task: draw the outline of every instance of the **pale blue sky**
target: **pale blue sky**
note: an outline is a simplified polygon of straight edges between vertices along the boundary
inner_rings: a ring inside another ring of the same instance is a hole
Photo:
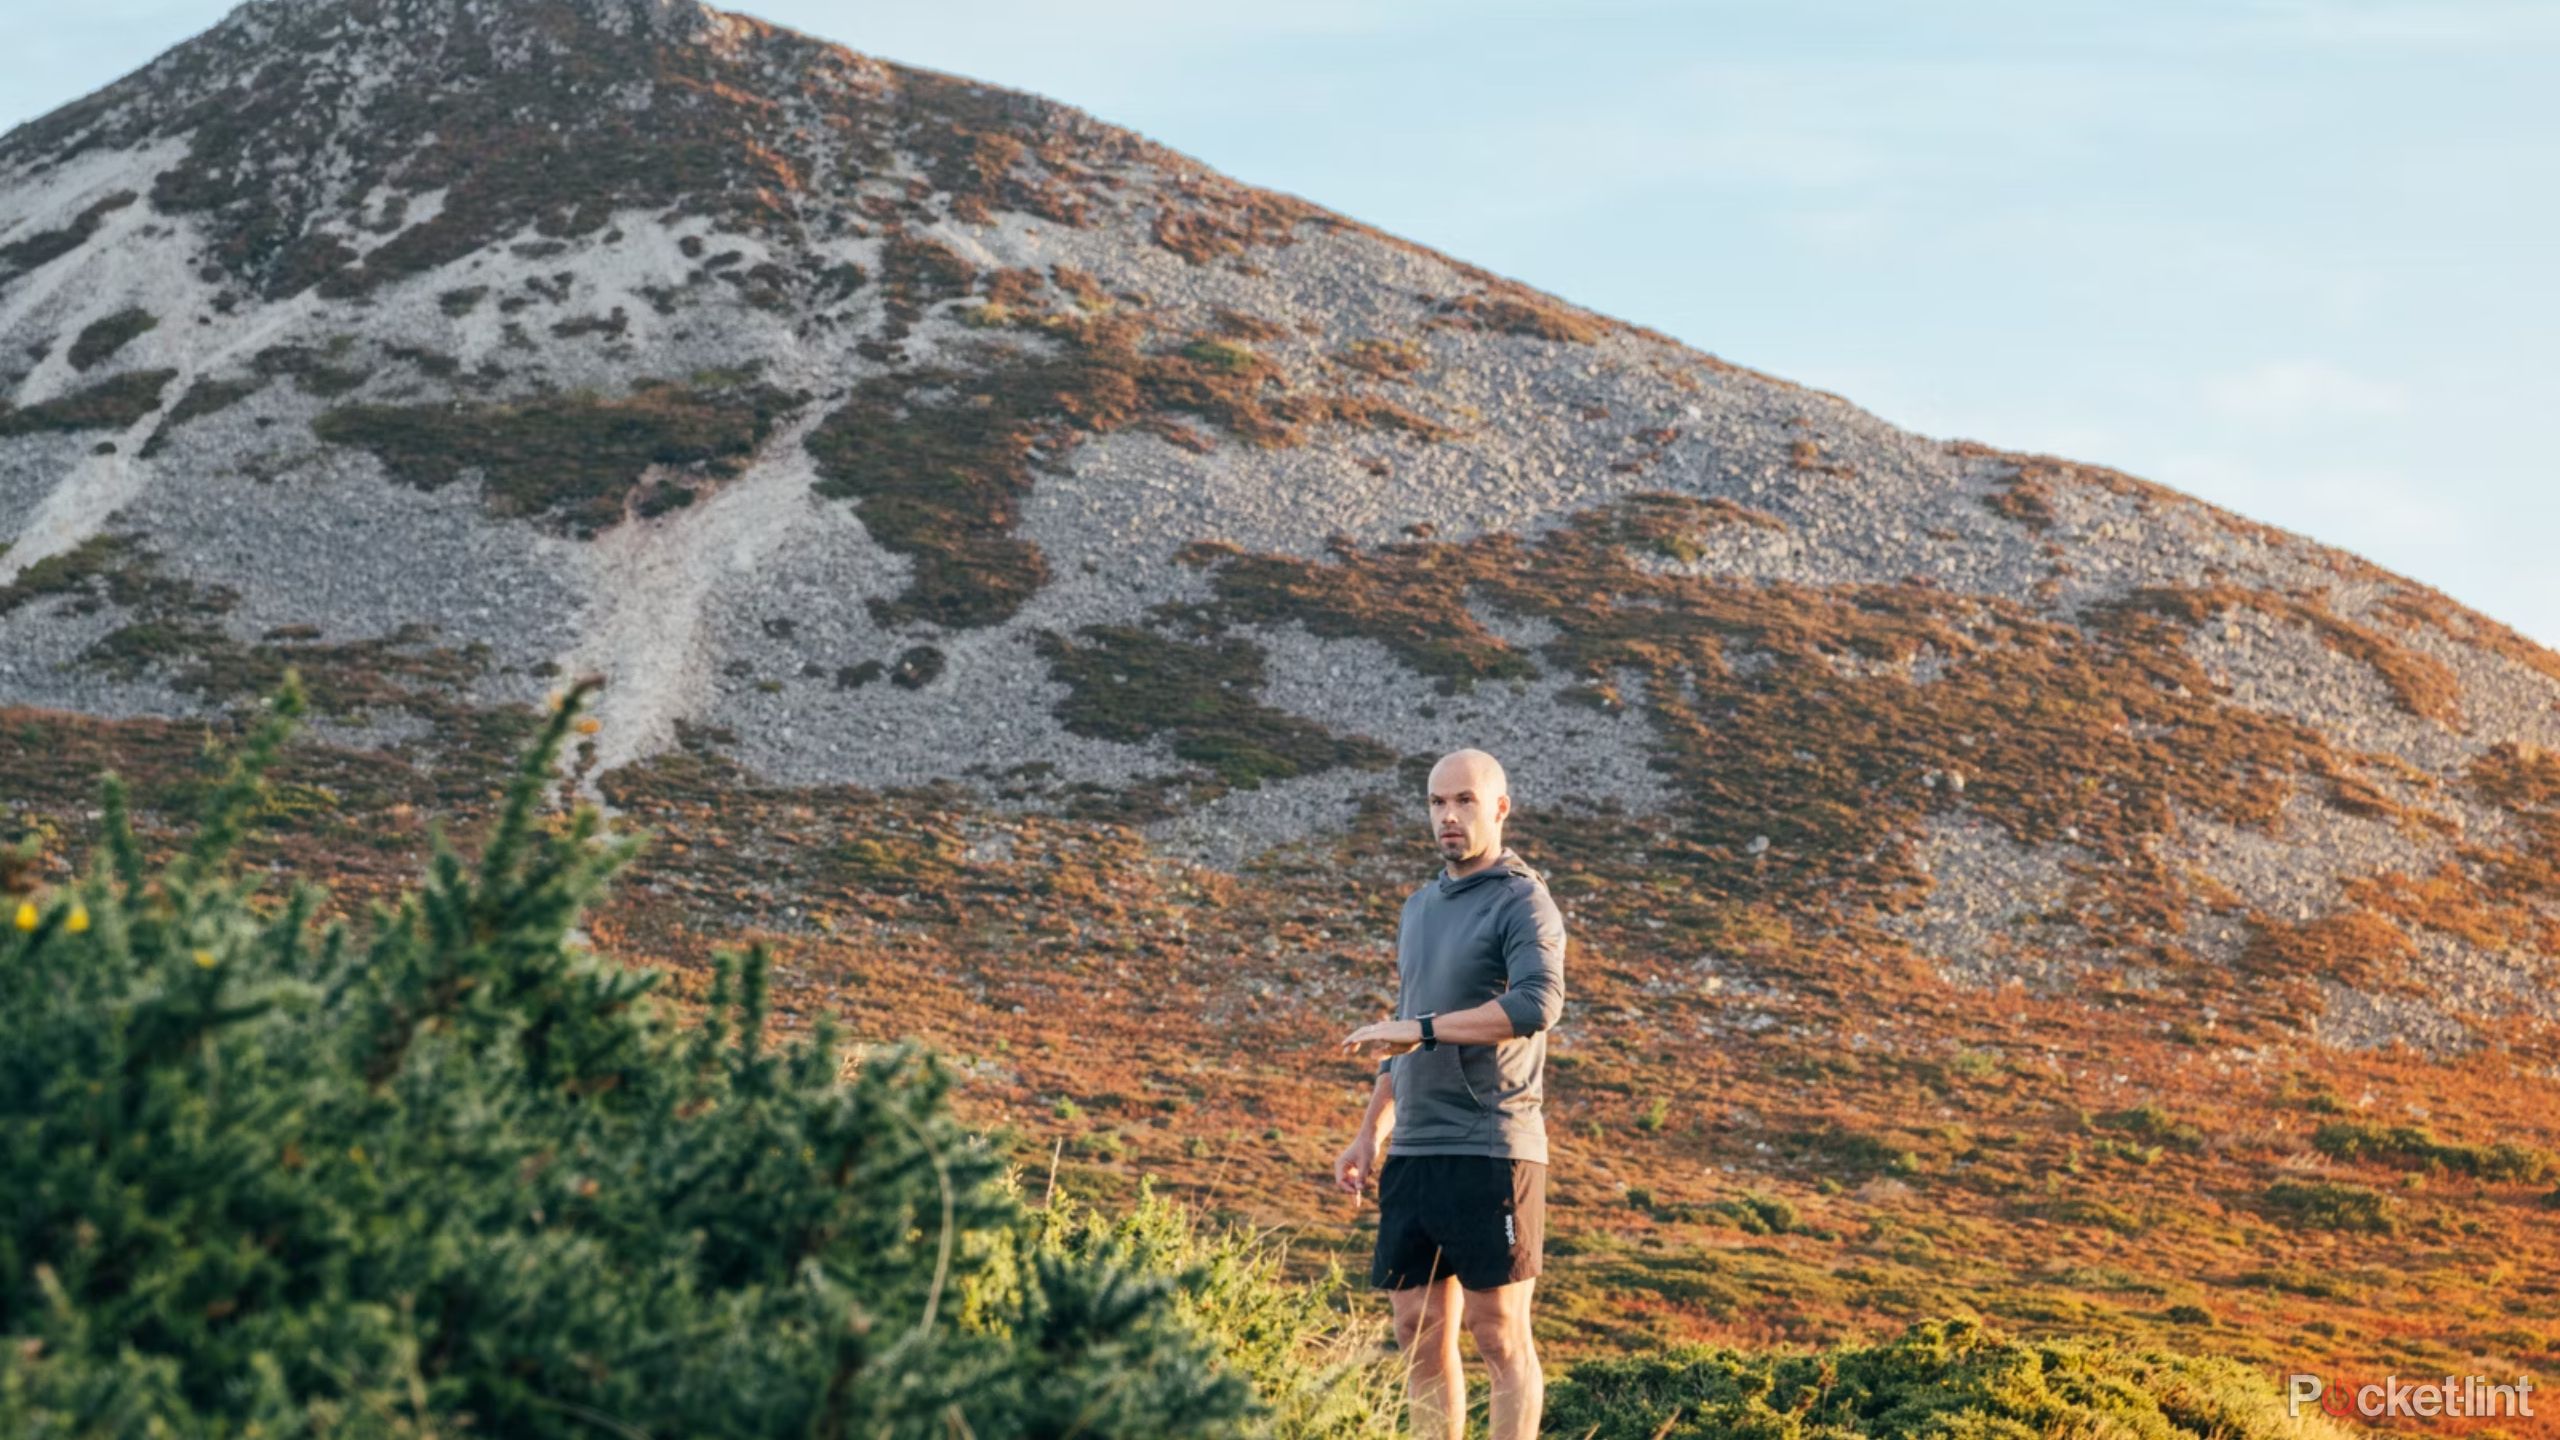
[[[2560,646],[2560,489],[2535,436],[2560,404],[2560,4],[2534,0],[1760,0],[1732,3],[1275,0],[1249,7],[1184,0],[990,0],[874,6],[766,0],[751,12],[880,55],[1044,93],[1146,134],[1248,182],[1281,189],[1737,361],[1836,392],[1906,428],[2106,463],[2360,552]],[[203,0],[0,1],[0,124],[14,124],[126,72],[223,13]]]

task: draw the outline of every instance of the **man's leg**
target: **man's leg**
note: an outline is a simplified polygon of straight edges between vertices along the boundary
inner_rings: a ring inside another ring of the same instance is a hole
[[[1531,1300],[1536,1276],[1497,1286],[1463,1291],[1463,1322],[1491,1370],[1489,1440],[1532,1440],[1539,1428],[1543,1410],[1543,1375],[1531,1332]]]
[[[1465,1432],[1465,1378],[1459,1343],[1460,1286],[1455,1276],[1442,1272],[1427,1283],[1390,1291],[1397,1341],[1407,1363],[1407,1383],[1412,1435],[1430,1440],[1461,1440]]]

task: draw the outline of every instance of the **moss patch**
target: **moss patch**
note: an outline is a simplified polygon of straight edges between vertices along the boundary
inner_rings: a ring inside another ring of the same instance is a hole
[[[1047,338],[1026,347],[992,339],[978,343],[974,368],[933,368],[870,378],[806,442],[822,473],[819,493],[860,500],[863,523],[882,545],[912,557],[915,573],[903,594],[870,605],[883,624],[922,620],[955,627],[992,624],[1014,613],[1048,578],[1047,562],[1035,545],[1013,533],[1038,467],[1087,436],[1140,426],[1195,450],[1209,443],[1182,420],[1201,419],[1252,445],[1293,445],[1318,422],[1389,428],[1431,439],[1443,433],[1435,423],[1382,401],[1291,390],[1274,364],[1232,341],[1195,336],[1171,348],[1152,348],[1141,320],[1125,314],[1024,312],[1023,321]]]
[[[928,645],[910,647],[901,653],[887,673],[891,683],[910,690],[920,690],[938,678],[946,668],[946,657],[939,648]]]
[[[164,451],[171,430],[194,420],[218,413],[235,405],[263,388],[266,382],[259,378],[222,379],[200,378],[191,384],[155,429],[140,451],[142,458],[150,458]]]
[[[155,555],[132,536],[100,535],[69,551],[34,563],[0,593],[0,616],[31,604],[50,602],[73,614],[95,614],[111,606],[124,612],[124,621],[81,654],[79,664],[123,679],[159,674],[174,689],[222,704],[273,693],[288,667],[299,667],[310,699],[319,712],[347,718],[390,707],[464,725],[463,688],[486,669],[488,652],[478,644],[457,649],[438,645],[425,627],[412,626],[388,637],[322,644],[308,627],[291,627],[252,644],[233,639],[218,623],[239,601],[235,591],[164,574]]]
[[[32,406],[14,407],[0,401],[0,438],[39,433],[124,428],[156,410],[166,385],[175,378],[177,371],[164,369],[115,375],[68,394]]]
[[[325,412],[312,422],[318,439],[367,449],[381,460],[393,479],[432,490],[477,469],[492,513],[535,519],[558,532],[588,537],[626,518],[651,466],[673,467],[698,479],[730,477],[742,468],[782,415],[801,398],[758,383],[702,387],[644,380],[623,398],[583,392],[487,406],[347,406]]]
[[[2248,608],[2277,620],[2304,624],[2333,652],[2367,664],[2388,688],[2395,703],[2410,714],[2448,724],[2460,718],[2461,687],[2449,669],[2434,657],[2409,649],[2382,632],[2336,614],[2315,596],[2270,592],[2228,583],[2191,587],[2144,587],[2104,606],[2111,611],[2138,610],[2163,615],[2193,626],[2237,608]]]
[[[1240,254],[1253,246],[1291,244],[1300,223],[1332,224],[1322,211],[1292,197],[1245,186],[1185,164],[1161,193],[1150,231],[1155,243],[1197,265]]]
[[[2055,521],[2053,472],[2050,467],[2030,464],[2018,468],[1998,481],[1982,503],[1991,511],[2039,533],[2050,530]]]
[[[108,605],[144,612],[152,621],[173,622],[182,615],[209,616],[227,612],[238,600],[229,590],[206,590],[159,574],[155,557],[132,535],[95,535],[72,549],[31,563],[10,584],[0,587],[0,616],[40,601],[59,601],[72,614],[91,614]]]
[[[244,378],[233,380],[201,379],[193,383],[172,408],[164,423],[164,428],[175,426],[222,411],[249,397],[263,387],[264,381]]]
[[[344,363],[355,347],[355,336],[340,334],[319,347],[289,344],[267,347],[252,358],[250,367],[262,378],[290,377],[301,392],[330,400],[359,389],[371,375],[368,370]]]
[[[6,283],[84,245],[96,232],[107,215],[133,203],[140,197],[133,191],[118,191],[86,207],[69,226],[43,231],[0,245],[0,284]]]
[[[1362,339],[1338,350],[1333,357],[1338,364],[1374,379],[1404,382],[1427,367],[1427,356],[1419,343],[1410,339],[1398,340]]]
[[[1440,303],[1426,323],[1494,333],[1526,336],[1556,343],[1590,344],[1609,332],[1610,323],[1586,312],[1576,311],[1524,287],[1468,293]]]
[[[1176,756],[1212,772],[1228,785],[1254,789],[1265,779],[1279,779],[1342,766],[1377,770],[1392,762],[1392,753],[1364,738],[1335,736],[1317,724],[1263,705],[1257,697],[1266,679],[1261,649],[1235,639],[1183,640],[1135,626],[1088,626],[1071,641],[1052,634],[1042,635],[1039,650],[1071,693],[1055,712],[1071,732],[1124,744],[1142,744],[1162,737]]]
[[[149,312],[138,307],[128,307],[87,325],[75,339],[66,357],[76,370],[86,371],[110,358],[132,340],[157,327],[158,319]]]

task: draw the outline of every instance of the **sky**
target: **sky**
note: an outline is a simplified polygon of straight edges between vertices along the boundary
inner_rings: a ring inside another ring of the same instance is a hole
[[[1739,363],[1835,392],[1900,427],[2112,466],[2364,555],[2560,648],[2560,493],[2541,431],[2560,404],[2560,4],[2547,0],[1580,0],[1264,0],[1020,0],[854,5],[813,0],[728,0],[729,5],[875,55],[1053,96],[1245,180],[1295,195]],[[13,125],[106,83],[212,23],[229,7],[204,0],[0,0],[0,126]]]

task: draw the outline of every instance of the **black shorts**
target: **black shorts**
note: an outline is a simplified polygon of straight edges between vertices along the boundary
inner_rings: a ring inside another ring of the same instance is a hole
[[[1479,1155],[1390,1155],[1378,1172],[1381,1218],[1370,1278],[1373,1287],[1399,1289],[1433,1283],[1454,1273],[1466,1290],[1487,1289],[1538,1275],[1541,1271],[1546,1166],[1543,1162]]]

